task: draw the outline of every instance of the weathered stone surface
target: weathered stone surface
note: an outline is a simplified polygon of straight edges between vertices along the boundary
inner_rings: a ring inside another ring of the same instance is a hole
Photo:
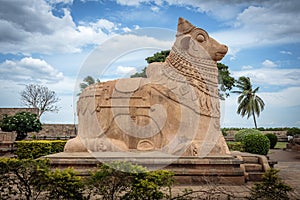
[[[222,59],[227,51],[227,47],[220,44],[208,35],[206,31],[196,27],[180,17],[178,24],[178,29],[175,42],[169,55],[164,63],[151,63],[147,68],[147,78],[122,79],[95,84],[85,89],[80,96],[77,107],[78,111],[78,137],[68,141],[65,147],[65,152],[80,152],[84,150],[91,152],[127,152],[136,151],[140,152],[159,151],[170,155],[203,157],[217,154],[225,155],[230,153],[220,130],[220,114],[218,90],[218,71],[216,62]]]

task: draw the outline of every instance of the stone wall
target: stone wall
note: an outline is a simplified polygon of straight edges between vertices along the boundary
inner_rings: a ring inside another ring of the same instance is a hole
[[[68,139],[76,137],[77,125],[71,124],[44,124],[42,125],[42,129],[39,133],[34,132],[28,133],[28,137],[27,138],[28,140],[35,139],[48,139],[46,140],[55,139]],[[16,137],[16,133],[12,132],[4,132],[0,130],[0,142],[5,141],[14,141]]]
[[[76,126],[78,125],[70,124],[43,124],[42,129],[39,133],[31,132],[33,133],[28,133],[28,138],[26,139],[34,139],[32,138],[41,139],[69,139],[75,137],[77,133],[76,134],[77,130]],[[3,115],[13,115],[19,112],[28,112],[36,114],[38,114],[38,109],[36,108],[0,108],[0,119],[1,121]],[[4,132],[1,131],[1,128],[0,130],[0,141],[14,141],[15,137],[15,134]]]
[[[5,132],[1,131],[1,128],[0,131],[0,156],[7,154],[5,153],[10,153],[14,151],[14,142],[16,137],[16,133],[14,132]]]
[[[42,129],[41,131],[37,133],[33,132],[34,133],[28,133],[28,139],[35,139],[33,138],[40,139],[67,139],[74,138],[76,135],[77,129],[77,125],[71,124],[44,124],[42,125]]]
[[[11,116],[9,115],[13,115],[19,112],[28,112],[36,114],[38,114],[38,109],[36,108],[0,108],[0,120],[2,120],[2,116],[5,115],[5,114]]]

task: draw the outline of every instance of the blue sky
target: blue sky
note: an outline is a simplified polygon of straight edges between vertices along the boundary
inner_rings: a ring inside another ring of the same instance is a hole
[[[265,100],[266,106],[258,120],[258,126],[271,127],[300,126],[300,11],[300,0],[255,0],[251,1],[217,0],[205,1],[197,0],[58,0],[1,0],[0,17],[0,107],[21,107],[19,93],[24,89],[26,84],[35,83],[42,84],[55,91],[61,100],[58,105],[61,110],[57,113],[47,113],[42,116],[42,123],[73,123],[76,104],[76,95],[79,83],[85,75],[92,75],[102,81],[118,78],[124,78],[146,66],[145,58],[162,49],[170,49],[175,38],[178,17],[182,17],[188,20],[193,24],[206,30],[214,38],[229,47],[229,52],[221,62],[228,66],[232,75],[236,78],[240,76],[249,76],[254,86],[260,86],[259,95]],[[253,119],[244,119],[236,114],[237,102],[237,96],[233,94],[222,104],[222,114],[221,123],[223,127],[253,127]]]

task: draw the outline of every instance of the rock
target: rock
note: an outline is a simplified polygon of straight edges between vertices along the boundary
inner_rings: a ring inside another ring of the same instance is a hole
[[[178,156],[193,156],[202,157],[215,154],[230,154],[224,138],[220,130],[220,110],[218,90],[218,70],[216,62],[222,59],[227,51],[227,47],[219,43],[209,36],[206,31],[195,27],[184,19],[179,18],[176,40],[166,61],[162,63],[151,63],[147,68],[147,78],[122,79],[94,84],[85,89],[80,96],[77,106],[78,114],[78,136],[66,144],[65,151],[70,152],[86,151],[95,152],[132,152],[140,152],[159,151]]]

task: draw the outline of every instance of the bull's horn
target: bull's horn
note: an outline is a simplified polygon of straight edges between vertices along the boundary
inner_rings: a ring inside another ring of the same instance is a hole
[[[195,28],[190,22],[180,17],[178,20],[178,30],[177,28],[178,33],[182,34],[190,32],[191,30]]]

